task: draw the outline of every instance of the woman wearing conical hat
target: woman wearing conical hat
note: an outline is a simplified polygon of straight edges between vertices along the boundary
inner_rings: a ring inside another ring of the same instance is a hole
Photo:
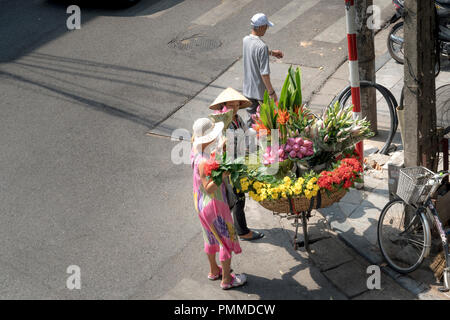
[[[211,110],[224,110],[224,108],[233,110],[233,118],[228,128],[230,130],[234,130],[235,132],[241,129],[245,132],[249,129],[246,124],[238,113],[238,110],[246,108],[253,104],[243,95],[234,89],[229,87],[219,94],[219,95],[209,107]],[[233,215],[235,227],[238,234],[241,240],[246,240],[250,241],[262,238],[265,235],[255,230],[250,230],[247,226],[244,209],[245,205],[245,193],[239,192],[234,188],[228,188],[228,190],[232,190],[237,200],[235,204],[230,204]],[[238,144],[237,134],[235,134],[234,144],[235,156],[237,156]]]

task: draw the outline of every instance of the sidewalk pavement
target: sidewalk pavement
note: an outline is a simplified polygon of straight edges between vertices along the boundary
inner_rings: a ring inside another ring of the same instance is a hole
[[[450,299],[450,294],[441,293],[436,289],[442,285],[437,282],[430,268],[431,257],[425,260],[419,269],[408,275],[400,275],[388,267],[383,261],[377,242],[377,228],[378,218],[384,206],[389,200],[387,165],[381,164],[381,170],[373,169],[365,172],[365,181],[363,190],[352,189],[340,202],[330,207],[318,210],[326,219],[331,227],[346,244],[353,248],[370,263],[383,266],[383,271],[403,287],[421,299]],[[398,64],[388,55],[382,52],[386,47],[386,41],[388,30],[384,30],[376,36],[377,64],[376,82],[388,88],[399,102],[403,83],[403,65]],[[385,101],[381,94],[377,92],[378,126],[381,134],[364,142],[365,157],[378,150],[383,146],[388,133],[390,122],[389,110]],[[333,89],[342,88],[348,78],[348,64],[344,63],[335,74],[330,77],[325,84],[311,100],[312,109],[320,107],[317,103],[326,100],[331,101],[338,92]],[[398,165],[403,165],[403,149],[399,129],[393,141],[396,151],[385,157],[384,162],[394,162]],[[442,71],[436,80],[436,88],[450,82],[450,70],[448,61],[443,61]]]
[[[241,242],[243,254],[233,256],[233,269],[248,274],[248,285],[235,290],[222,291],[218,284],[205,281],[204,261],[197,261],[195,257],[183,257],[198,268],[175,285],[162,299],[445,299],[449,297],[436,291],[437,285],[425,262],[422,268],[407,276],[397,274],[384,265],[376,241],[377,220],[381,210],[388,201],[388,184],[386,171],[371,170],[365,177],[365,185],[363,190],[353,189],[338,203],[328,208],[313,211],[307,226],[311,238],[321,238],[310,245],[312,252],[308,255],[303,248],[293,249],[294,226],[293,221],[271,213],[249,198],[245,209],[249,227],[264,232],[267,236],[255,242]],[[180,128],[190,129],[195,119],[208,113],[207,106],[222,90],[229,86],[242,91],[242,60],[237,60],[233,66],[179,110],[149,133],[170,137],[174,130]],[[333,99],[349,82],[347,62],[343,64],[336,70],[302,67],[303,97],[313,110],[319,111],[328,105]],[[389,29],[379,31],[376,37],[377,81],[390,89],[399,101],[402,84],[403,67],[392,60],[386,51],[386,37]],[[382,147],[388,133],[389,113],[386,105],[379,101],[378,112],[379,135],[365,142],[366,155]],[[272,60],[271,67],[273,84],[279,93],[290,64]],[[381,278],[381,290],[369,290],[366,283],[368,278],[367,267],[374,264],[380,265],[383,272]],[[443,72],[436,83],[443,84],[448,78],[448,73]],[[401,150],[401,140],[398,133],[392,143]],[[301,225],[299,231],[299,240],[303,240]],[[245,110],[240,113],[246,119]]]

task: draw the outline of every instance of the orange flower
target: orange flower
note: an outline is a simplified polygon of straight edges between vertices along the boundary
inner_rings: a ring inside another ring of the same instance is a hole
[[[289,114],[287,110],[285,111],[279,110],[278,113],[278,117],[277,122],[282,125],[285,125],[289,119]]]
[[[303,114],[303,106],[296,106],[294,109],[294,113],[300,116],[300,114]]]
[[[259,138],[260,134],[261,129],[262,130],[266,130],[266,134],[269,135],[270,133],[270,129],[267,128],[262,122],[258,121],[256,121],[256,123],[252,125],[253,129],[259,134],[257,135]]]

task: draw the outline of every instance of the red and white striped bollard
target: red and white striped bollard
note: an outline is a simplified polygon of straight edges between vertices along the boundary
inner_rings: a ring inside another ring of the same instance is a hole
[[[352,100],[353,106],[353,112],[354,118],[358,117],[361,118],[361,109],[360,86],[357,45],[357,36],[356,9],[354,4],[355,0],[345,0],[346,10],[346,21],[348,45],[349,67]],[[357,143],[356,150],[361,163],[363,166],[364,149],[362,141]],[[362,188],[363,184],[358,184],[356,188]],[[363,180],[363,175],[360,176]]]

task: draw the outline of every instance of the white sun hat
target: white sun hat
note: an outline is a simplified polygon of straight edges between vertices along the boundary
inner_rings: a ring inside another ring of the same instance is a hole
[[[193,145],[194,149],[198,150],[198,147],[203,144],[214,141],[218,136],[220,136],[224,127],[224,123],[220,122],[214,123],[211,119],[205,118],[199,118],[194,122],[193,127],[193,132],[194,138]]]
[[[249,107],[253,104],[247,98],[240,93],[234,89],[230,87],[228,87],[228,88],[221,92],[211,105],[208,107],[213,110],[217,110],[221,109],[221,105],[224,103],[232,101],[239,101],[240,103],[240,109]]]
[[[268,20],[267,16],[263,13],[256,13],[251,19],[251,26],[258,27],[266,25],[272,27],[275,25],[270,21]]]

